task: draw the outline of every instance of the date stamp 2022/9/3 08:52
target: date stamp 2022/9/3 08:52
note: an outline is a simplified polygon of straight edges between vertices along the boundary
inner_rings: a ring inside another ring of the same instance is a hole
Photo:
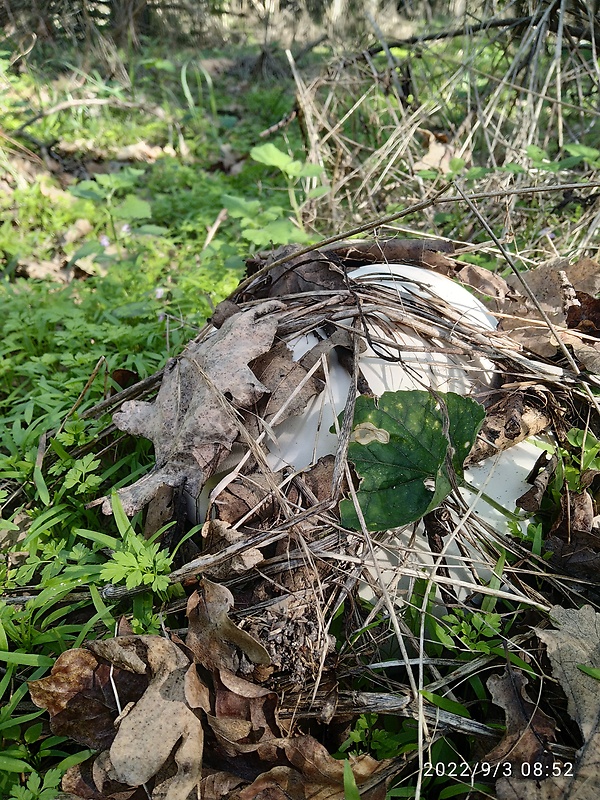
[[[424,767],[424,777],[446,777],[464,779],[494,779],[514,777],[543,780],[547,778],[573,777],[574,763],[567,761],[563,762],[558,760],[540,761],[526,762],[518,764],[509,761],[468,763],[464,762],[425,762]]]

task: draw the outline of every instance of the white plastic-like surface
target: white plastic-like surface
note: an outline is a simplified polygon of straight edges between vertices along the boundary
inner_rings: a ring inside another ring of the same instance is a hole
[[[379,396],[386,391],[421,389],[430,386],[441,392],[453,391],[465,395],[472,395],[475,389],[492,385],[494,365],[477,357],[450,355],[435,351],[435,347],[407,324],[402,326],[395,320],[393,336],[402,349],[400,362],[385,361],[370,345],[360,357],[360,368],[373,393]],[[336,453],[337,435],[329,432],[336,418],[345,407],[350,381],[347,371],[340,364],[334,350],[327,357],[328,377],[325,390],[310,401],[303,415],[290,417],[272,429],[278,442],[267,439],[269,466],[276,471],[288,466],[298,471],[307,468],[323,455]],[[453,307],[456,319],[488,332],[496,328],[496,320],[474,296],[450,279],[427,270],[400,264],[379,264],[358,268],[350,276],[364,285],[382,286],[396,294],[398,310],[420,299],[432,301],[438,298]],[[524,442],[466,471],[465,478],[507,509],[513,511],[516,499],[529,488],[525,480],[540,452],[532,443]],[[409,530],[395,537],[385,549],[377,548],[379,572],[387,583],[398,581],[394,565],[406,560],[414,566],[432,565],[434,558],[422,533],[415,536],[411,525]],[[478,566],[476,552],[472,550],[474,561],[471,570],[455,545],[450,545],[445,559],[454,580],[473,582],[473,572],[484,578],[489,576],[489,570]],[[463,499],[485,522],[503,533],[506,529],[506,518],[482,498],[463,489]],[[319,342],[318,335],[311,334],[298,337],[289,344],[296,361]],[[390,320],[381,315],[376,325],[370,315],[371,337],[390,338]],[[199,504],[200,515],[205,513],[208,494],[218,482],[214,477],[205,488]],[[231,470],[239,456],[232,456],[224,466],[225,470]],[[360,592],[372,600],[370,589]]]
[[[401,328],[396,324],[393,337],[402,346],[401,363],[383,359],[369,345],[360,358],[361,371],[374,395],[380,396],[387,391],[423,389],[428,386],[442,392],[454,392],[465,395],[471,394],[475,382],[489,386],[493,379],[493,365],[476,359],[468,364],[462,359],[435,351],[435,347],[407,326]],[[329,432],[334,420],[344,408],[350,383],[348,372],[341,365],[333,352],[329,359],[329,379],[327,389],[319,396],[312,399],[302,417],[290,417],[275,429],[278,446],[269,440],[270,466],[274,471],[287,466],[302,470],[324,455],[335,452],[338,436]],[[387,287],[397,295],[399,313],[406,302],[415,298],[431,299],[437,297],[450,304],[460,318],[479,329],[494,330],[497,323],[481,303],[465,289],[446,277],[414,266],[396,264],[379,264],[357,268],[350,276],[362,284]],[[299,337],[291,343],[294,360],[298,360],[319,341],[312,333]],[[390,324],[382,316],[380,325],[370,325],[370,332],[373,337],[389,338]]]

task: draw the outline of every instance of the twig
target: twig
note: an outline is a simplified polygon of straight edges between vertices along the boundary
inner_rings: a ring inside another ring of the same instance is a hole
[[[465,24],[463,27],[424,35],[416,35],[402,39],[393,40],[387,43],[387,47],[392,48],[421,43],[428,41],[434,41],[472,34],[490,29],[515,27],[520,25],[535,24],[542,16],[542,12],[532,16],[501,19],[494,19],[473,25]],[[375,45],[368,49],[369,55],[374,55],[382,51],[382,45]]]
[[[221,224],[226,220],[228,212],[225,208],[221,209],[216,218],[214,223],[210,227],[207,232],[207,237],[202,247],[202,252],[209,246],[217,232]]]
[[[431,206],[450,188],[451,184],[447,183],[430,198],[422,201],[403,210],[377,219],[328,238],[317,243],[308,246],[298,251],[293,252],[267,265],[242,282],[230,296],[230,300],[243,291],[257,279],[266,274],[275,267],[319,249],[320,247],[331,244],[370,230]]]
[[[345,231],[282,257],[265,266],[248,278],[241,282],[228,298],[234,299],[257,279],[266,274],[274,268],[292,260],[329,245],[388,224],[403,217],[432,206],[439,202],[444,203],[460,202],[516,195],[532,194],[592,188],[600,188],[600,181],[594,182],[567,184],[562,184],[551,186],[533,186],[476,193],[470,195],[460,194],[439,199],[453,184],[447,183],[435,194],[431,198],[424,200],[405,209]]]
[[[19,136],[28,127],[38,120],[71,108],[83,106],[97,106],[108,105],[116,108],[129,109],[143,109],[164,119],[164,111],[157,109],[150,110],[145,108],[143,104],[135,102],[116,100],[112,98],[94,98],[82,99],[84,98],[64,101],[48,109],[41,111],[27,120],[17,129],[13,132],[13,136]]]

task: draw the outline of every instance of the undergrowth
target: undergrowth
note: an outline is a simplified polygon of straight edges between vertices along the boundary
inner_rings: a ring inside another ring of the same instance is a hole
[[[86,412],[125,384],[152,376],[194,336],[220,300],[233,290],[243,274],[243,259],[254,251],[285,243],[315,241],[327,234],[332,218],[327,210],[332,175],[306,160],[299,128],[290,127],[264,144],[258,134],[293,108],[293,84],[240,86],[236,79],[213,80],[195,57],[164,55],[156,44],[129,65],[130,88],[61,58],[53,75],[32,57],[20,73],[10,68],[8,47],[0,57],[4,112],[0,163],[9,190],[0,195],[0,262],[3,271],[0,287],[0,497],[3,504],[0,621],[0,795],[18,800],[53,800],[61,773],[90,754],[65,738],[51,735],[44,714],[27,701],[27,681],[44,676],[59,654],[92,638],[113,635],[120,615],[127,615],[135,633],[158,633],[166,626],[178,627],[178,619],[159,612],[164,603],[184,593],[167,582],[176,554],[142,535],[143,519],[128,520],[121,511],[106,519],[90,501],[146,472],[153,462],[148,442],[117,437],[106,414],[87,416]],[[426,634],[429,657],[467,662],[481,656],[505,658],[504,641],[515,633],[518,609],[505,602],[486,602],[478,612],[455,608],[440,619],[429,613]],[[476,164],[455,156],[446,175],[435,169],[417,171],[416,178],[429,192],[450,177],[475,190],[490,176],[553,174],[570,179],[600,168],[600,151],[594,146],[572,141],[561,150],[523,145],[512,162]],[[418,740],[415,722],[366,714],[355,719],[337,755],[369,753],[381,759],[415,753]],[[389,623],[364,606],[365,629],[347,641],[340,610],[337,647],[340,655],[361,647],[373,653],[388,641],[387,662],[348,684],[365,690],[399,681],[402,671],[391,648]],[[54,143],[54,149],[82,161],[101,160],[103,171],[58,182],[40,162],[35,143]],[[442,709],[465,716],[487,716],[491,703],[480,676],[471,674],[458,703],[432,690],[426,700]],[[94,108],[81,104],[41,119],[25,128],[32,139],[18,139],[19,127],[38,105],[51,106],[79,79],[93,97],[114,102]],[[487,240],[457,205],[438,210],[426,222],[437,234],[472,242]],[[574,488],[583,470],[597,466],[598,443],[571,432],[569,442],[584,453],[578,457],[562,451],[563,474]],[[467,763],[478,755],[475,738],[447,736],[431,745],[430,763]],[[539,255],[533,228],[540,227],[536,201],[518,200],[525,223],[509,244],[517,253],[524,249],[530,259]],[[163,150],[154,163],[109,164],[119,149],[142,140]],[[544,506],[542,520],[514,530],[538,557],[554,511]],[[405,620],[415,636],[434,599],[424,600],[425,585],[416,584]],[[422,786],[428,798],[457,796],[457,777],[432,773]],[[143,590],[124,601],[110,604],[101,592],[110,583]],[[485,268],[497,268],[496,252],[488,250],[467,257]],[[556,209],[543,222],[550,240],[562,222]],[[481,70],[496,68],[501,57],[491,46]],[[405,204],[391,194],[381,205],[381,211],[395,211]],[[390,797],[412,797],[411,784],[390,789]],[[567,198],[562,214],[577,214],[579,197]],[[357,214],[351,200],[341,216],[348,220]],[[376,115],[385,104],[379,95],[369,112]],[[529,664],[511,654],[514,665],[532,672]],[[552,502],[560,505],[560,485],[556,483]],[[23,178],[15,153],[28,164]],[[497,219],[498,236],[506,236],[503,220]],[[423,218],[403,220],[422,228]],[[456,105],[447,110],[451,121],[458,112]],[[350,131],[362,143],[363,130]],[[45,278],[34,269],[45,263]],[[496,580],[502,575],[502,553]]]

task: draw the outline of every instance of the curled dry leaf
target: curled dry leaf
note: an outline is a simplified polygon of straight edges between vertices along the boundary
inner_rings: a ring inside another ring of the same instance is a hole
[[[584,739],[583,747],[578,751],[578,760],[569,771],[559,764],[557,771],[563,777],[550,777],[540,782],[518,778],[504,778],[498,781],[496,787],[498,800],[596,800],[600,793],[600,696],[598,680],[580,671],[578,664],[600,670],[600,615],[589,606],[578,609],[565,609],[557,605],[549,611],[556,630],[536,629],[536,633],[545,644],[552,666],[553,675],[560,683],[567,697],[569,714],[576,720]]]
[[[312,800],[344,800],[344,761],[333,758],[324,747],[311,736],[306,735],[291,739],[281,739],[279,743],[292,767],[278,766],[259,776],[253,783],[234,795],[235,800],[253,800],[261,798],[304,800],[308,797]],[[350,763],[362,800],[382,800],[385,796],[385,780],[369,790],[365,791],[360,788],[379,771],[384,772],[390,761],[378,761],[367,755],[350,758]]]
[[[148,438],[155,444],[156,468],[132,485],[119,491],[124,510],[129,515],[136,513],[155,495],[162,485],[179,486],[185,482],[187,491],[195,498],[205,482],[227,455],[240,429],[234,411],[229,407],[228,397],[237,408],[249,408],[268,390],[255,376],[248,364],[270,349],[277,329],[277,319],[274,313],[283,307],[278,301],[271,301],[230,317],[215,335],[199,343],[192,342],[180,357],[168,363],[158,395],[154,402],[130,401],[124,403],[121,411],[114,415],[114,423],[121,430]],[[106,499],[102,507],[105,514],[111,513],[110,501]]]
[[[160,783],[162,788],[155,794],[168,800],[187,800],[190,792],[200,783],[204,733],[196,709],[211,710],[208,690],[199,680],[196,669],[179,647],[167,639],[156,636],[131,636],[90,643],[90,649],[111,660],[129,662],[139,670],[138,657],[142,667],[150,672],[150,679],[147,689],[130,711],[122,716],[118,730],[109,752],[112,771],[117,780],[129,786],[140,786],[158,775],[170,758],[174,760],[176,772]],[[145,658],[139,658],[140,651],[145,650]]]
[[[549,456],[546,452],[542,452],[533,468],[532,473],[528,476],[527,481],[532,484],[532,488],[516,499],[515,503],[517,507],[535,514],[540,509],[543,497],[556,470],[558,463],[558,459],[556,455]]]
[[[277,695],[268,689],[247,681],[224,668],[215,673],[215,709],[214,716],[208,717],[208,721],[223,751],[230,756],[256,752],[261,760],[273,762],[277,760],[277,743],[281,734],[276,718]]]
[[[465,466],[475,464],[515,445],[530,437],[543,432],[551,425],[552,420],[549,414],[525,402],[521,394],[521,403],[519,408],[513,395],[505,398],[487,410],[486,415],[477,439],[466,460]]]
[[[547,553],[551,553],[550,563],[561,572],[581,579],[597,581],[600,574],[600,537],[594,527],[594,502],[588,490],[577,493],[565,492],[561,497],[559,515],[544,543],[544,547]],[[590,469],[588,473],[597,473]],[[587,473],[583,473],[583,479]]]
[[[135,674],[126,667],[112,666],[110,660],[84,649],[72,649],[61,654],[47,677],[29,683],[30,694],[34,704],[49,711],[51,729],[54,734],[68,737],[85,746],[100,750],[108,748],[114,740],[116,733],[113,723],[118,713],[113,686],[116,687],[122,707],[140,699],[149,681],[144,673]]]
[[[259,298],[276,297],[307,292],[335,291],[345,288],[346,284],[343,272],[326,253],[316,250],[309,254],[293,257],[285,263],[275,267],[255,281],[239,299],[244,300],[254,300]],[[300,249],[297,245],[289,245],[280,248],[267,255],[260,253],[246,261],[248,274],[251,275],[265,266],[287,256],[291,256]]]
[[[240,540],[244,537],[243,533],[231,527],[228,523],[218,519],[212,519],[203,525],[202,534],[206,539],[207,548],[217,552],[221,549]],[[218,579],[221,574],[225,577],[232,572],[238,574],[246,572],[264,560],[262,552],[257,547],[249,547],[238,554],[234,555],[228,563],[215,565],[208,571],[211,576]]]
[[[493,764],[509,763],[520,769],[522,764],[531,764],[549,759],[551,764],[552,758],[547,744],[555,741],[556,722],[542,711],[528,696],[526,690],[528,679],[521,673],[508,668],[502,676],[491,676],[486,682],[494,703],[504,709],[506,716],[506,731],[500,743],[487,754],[484,760]]]
[[[221,669],[236,670],[238,659],[235,647],[239,647],[255,664],[270,664],[270,658],[264,647],[252,636],[239,628],[229,619],[228,614],[234,603],[233,596],[228,588],[204,579],[200,583],[199,590],[193,593],[188,600],[187,611],[189,622],[186,644],[198,662],[208,669]]]
[[[558,258],[545,263],[526,273],[525,278],[527,285],[538,301],[552,323],[558,326],[565,326],[567,321],[564,311],[564,281],[562,272],[578,293],[587,293],[593,296],[600,290],[600,264],[590,259],[584,258],[571,265],[566,259]],[[515,319],[502,319],[501,329],[508,332],[512,338],[539,355],[551,357],[557,353],[557,344],[550,332],[544,325],[531,325],[532,320],[542,321],[540,314],[528,297],[524,296],[524,291],[519,280],[514,276],[510,276],[507,280],[508,285],[517,293],[517,297],[509,297],[493,310],[513,315]],[[578,325],[575,316],[571,327]]]

